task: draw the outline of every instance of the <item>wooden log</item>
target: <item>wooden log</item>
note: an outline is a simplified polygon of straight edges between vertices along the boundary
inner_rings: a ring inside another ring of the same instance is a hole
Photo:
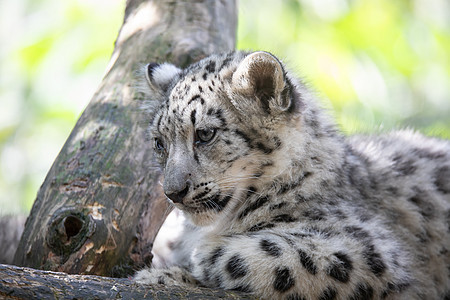
[[[173,286],[153,285],[139,285],[126,278],[113,278],[90,275],[70,275],[60,272],[42,271],[29,268],[18,267],[0,264],[0,299],[116,299],[251,299],[250,296],[240,293],[230,291],[206,289],[207,288],[189,288]]]
[[[55,161],[39,191],[28,219],[14,259],[15,265],[76,274],[91,274],[121,277],[130,275],[134,270],[150,263],[152,243],[168,211],[160,186],[160,175],[152,162],[152,149],[145,137],[145,122],[139,109],[141,96],[133,88],[137,69],[145,63],[168,61],[183,67],[214,52],[232,50],[235,45],[236,17],[236,5],[234,0],[219,1],[211,0],[200,1],[138,0],[129,0],[126,7],[124,23],[119,33],[107,72],[97,91],[81,116]]]

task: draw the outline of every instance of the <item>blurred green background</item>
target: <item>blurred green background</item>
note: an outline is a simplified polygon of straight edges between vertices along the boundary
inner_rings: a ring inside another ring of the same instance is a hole
[[[270,51],[278,56],[295,72],[301,75],[323,100],[325,105],[336,118],[339,125],[345,133],[366,132],[380,132],[396,128],[414,128],[428,135],[450,138],[450,0],[241,0],[239,4],[238,48]],[[125,0],[26,0],[8,1],[0,1],[0,214],[13,213],[28,213],[37,191],[53,161],[79,116],[100,83],[113,49],[113,44],[122,21]]]

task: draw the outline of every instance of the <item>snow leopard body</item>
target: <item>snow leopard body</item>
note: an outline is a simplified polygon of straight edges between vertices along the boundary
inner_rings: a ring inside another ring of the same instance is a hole
[[[231,52],[208,57],[182,70],[168,63],[147,65],[144,71],[146,79],[143,89],[147,95],[151,138],[154,144],[155,155],[164,173],[164,191],[171,203],[182,211],[187,220],[186,230],[178,244],[178,258],[173,265],[163,269],[150,268],[139,271],[134,278],[139,283],[194,285],[241,291],[266,299],[450,299],[450,142],[406,130],[375,136],[344,136],[336,127],[301,81],[297,80],[276,57],[266,52]]]

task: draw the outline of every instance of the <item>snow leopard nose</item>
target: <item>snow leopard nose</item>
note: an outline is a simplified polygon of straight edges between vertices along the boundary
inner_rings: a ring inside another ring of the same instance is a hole
[[[183,200],[189,192],[193,185],[192,178],[192,174],[195,174],[195,169],[192,163],[189,150],[181,143],[175,143],[172,150],[169,152],[169,156],[164,171],[164,179],[163,188],[166,196],[175,203],[183,203]]]
[[[185,187],[183,189],[174,191],[164,191],[165,195],[175,203],[182,203],[183,198],[186,196],[189,191],[190,183],[190,181],[186,181]]]

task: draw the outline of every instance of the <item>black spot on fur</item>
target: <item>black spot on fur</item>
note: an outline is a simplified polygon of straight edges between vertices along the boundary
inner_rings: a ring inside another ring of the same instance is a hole
[[[434,151],[430,149],[414,149],[412,152],[416,154],[417,156],[421,158],[425,158],[431,160],[436,160],[445,159],[447,155],[446,154],[446,153],[439,151]]]
[[[256,200],[248,206],[239,214],[238,218],[241,219],[242,219],[250,213],[258,209],[268,202],[269,201],[269,197],[267,196],[263,196],[256,199]]]
[[[219,274],[215,276],[213,276],[215,277],[211,279],[212,285],[213,286],[219,287],[223,287],[223,280],[221,275]],[[197,282],[196,284],[199,285],[201,284]]]
[[[370,236],[368,233],[368,232],[357,226],[347,226],[343,229],[353,237],[359,240],[365,240],[370,238]]]
[[[350,296],[349,300],[368,300],[373,299],[374,290],[373,289],[371,286],[365,283],[359,283],[356,288],[356,289],[352,295]]]
[[[196,162],[199,163],[199,159],[198,154],[195,150],[193,156],[193,157]]]
[[[275,274],[274,289],[280,292],[285,292],[287,291],[295,285],[295,281],[293,277],[291,276],[290,271],[288,268],[278,268],[275,270]]]
[[[224,252],[224,251],[223,247],[218,246],[215,250],[211,252],[211,257],[210,255],[209,261],[211,265],[214,265],[221,256],[223,256]]]
[[[295,198],[296,202],[301,203],[307,202],[313,199],[313,198],[303,196],[303,195],[299,193],[295,195]]]
[[[322,228],[318,228],[314,226],[310,227],[304,228],[304,231],[295,233],[291,233],[291,235],[301,238],[314,236],[321,239],[327,239],[333,236],[335,236],[339,234],[331,228],[330,227]]]
[[[226,197],[222,199],[220,198],[220,194],[217,193],[207,198],[205,202],[210,203],[211,208],[217,211],[222,211],[225,206],[228,202],[229,201],[221,202],[225,199],[227,199],[227,197]]]
[[[202,76],[203,80],[206,80],[207,78],[208,73],[206,71]]]
[[[296,222],[297,220],[297,219],[287,214],[281,214],[279,215],[278,215],[273,218],[273,222],[277,223],[281,222],[286,223]]]
[[[223,61],[220,67],[219,66],[219,71],[223,69],[225,66],[229,66],[228,65],[232,59],[234,53],[232,52],[228,54],[227,54],[226,58]]]
[[[196,110],[194,110],[196,109],[192,110],[190,117],[192,124],[195,125],[196,119],[196,115],[195,117],[196,113]]]
[[[225,144],[230,145],[233,143],[229,140],[226,139],[224,140]]]
[[[263,222],[261,222],[249,228],[248,231],[253,232],[259,231],[265,229],[269,229],[275,227],[275,225],[271,223]]]
[[[377,190],[377,179],[364,171],[370,168],[371,162],[366,156],[361,153],[354,150],[351,146],[348,146],[344,149],[347,153],[343,167],[341,168],[342,172],[343,170],[342,177],[348,179],[349,183],[354,186],[363,197],[367,198],[370,190]]]
[[[347,217],[345,213],[341,210],[337,208],[333,207],[330,210],[331,214],[335,216],[337,218],[341,220],[346,219]]]
[[[203,268],[203,272],[202,277],[204,282],[209,282],[210,280],[210,276],[211,276],[210,272],[210,268]]]
[[[329,276],[339,281],[344,283],[348,282],[350,277],[350,273],[353,268],[352,263],[349,257],[344,253],[340,252],[337,252],[333,254],[336,258],[336,259],[329,267],[326,271]]]
[[[252,140],[243,132],[237,129],[234,132],[240,137],[244,140],[247,145],[247,147],[251,149],[253,148],[252,144]]]
[[[314,130],[315,133],[319,128],[320,126],[319,120],[318,122],[317,117],[316,115],[318,113],[314,110],[311,110],[312,113],[309,118],[305,119],[306,125]]]
[[[435,210],[433,204],[425,199],[422,198],[422,195],[415,195],[415,196],[408,199],[411,203],[415,204],[419,209],[420,214],[424,217],[424,218],[429,219],[433,217],[435,213]]]
[[[198,194],[194,197],[193,196],[193,200],[199,200],[203,198],[210,193],[209,192],[209,191],[206,190]]]
[[[215,61],[211,61],[206,65],[205,69],[207,69],[205,70],[211,73],[213,73],[215,70],[216,65]]]
[[[307,232],[302,232],[298,233],[289,233],[293,236],[299,238],[311,237],[315,235],[314,234]]]
[[[368,221],[373,218],[373,214],[372,216],[371,212],[364,208],[359,207],[355,207],[354,211],[355,213],[355,214],[362,223],[364,223]],[[393,209],[392,211],[394,211]]]
[[[242,277],[246,275],[248,272],[248,268],[243,258],[242,259],[239,255],[235,255],[231,257],[227,263],[226,268],[226,270],[233,279],[237,279]]]
[[[285,193],[290,190],[294,189],[302,184],[304,180],[312,175],[312,173],[310,172],[305,172],[298,178],[294,181],[284,184],[281,185],[277,193],[279,195],[281,195]]]
[[[364,249],[363,255],[371,271],[378,277],[382,275],[386,269],[386,267],[382,259],[381,255],[377,252],[375,251],[375,247],[373,244],[368,244],[370,245],[367,245],[365,251]]]
[[[260,242],[260,246],[263,251],[272,256],[276,257],[280,256],[282,252],[280,247],[276,246],[278,245],[266,239],[262,239]]]
[[[391,194],[395,196],[398,195],[398,188],[394,186],[389,186],[388,188],[387,186],[387,191]]]
[[[401,155],[399,154],[393,157],[393,168],[401,175],[411,175],[418,169],[415,165],[415,161],[412,159],[406,159]]]
[[[447,166],[445,166],[440,168],[436,171],[435,178],[435,185],[438,191],[442,192],[442,193],[446,194],[450,193],[450,168]]]
[[[248,199],[249,198],[255,194],[257,190],[256,189],[255,187],[251,186],[249,186],[247,190],[246,198]]]
[[[321,295],[319,296],[319,300],[331,300],[336,299],[337,293],[337,292],[334,288],[330,287],[327,288],[327,289],[323,291]]]
[[[366,198],[368,197],[367,191],[368,189],[367,180],[367,176],[364,175],[362,170],[360,166],[358,165],[348,165],[348,169],[347,176],[352,186],[356,187],[356,188],[363,197]]]
[[[307,253],[302,250],[298,250],[300,261],[304,268],[310,273],[314,275],[317,273],[317,267],[313,261],[313,259]]]
[[[221,109],[217,109],[215,113],[215,116],[220,120],[222,128],[223,126],[224,128],[227,124],[227,123],[224,117],[223,116],[223,110]]]
[[[265,154],[269,154],[272,153],[273,149],[270,148],[264,144],[260,142],[257,142],[256,144],[256,148]]]
[[[217,201],[215,201],[217,205],[218,205],[220,210],[221,210],[228,204],[232,197],[232,195],[227,195],[221,199],[219,198],[215,200]]]
[[[400,293],[407,289],[410,285],[410,283],[408,282],[401,282],[397,283],[389,282],[386,287],[381,296],[381,298],[386,298],[386,297],[395,293]]]
[[[193,102],[197,100],[201,99],[200,95],[196,94],[198,95],[195,95],[189,100],[187,105],[189,105]]]
[[[164,277],[163,276],[159,276],[158,279],[157,283],[159,284],[163,284],[164,286],[165,282]]]
[[[325,216],[325,213],[321,210],[317,208],[312,208],[308,210],[306,210],[303,214],[303,216],[313,221],[323,220]]]
[[[275,136],[274,138],[273,136],[273,140],[275,145],[275,149],[279,149],[281,147],[282,143],[279,137]]]
[[[287,205],[287,203],[285,202],[280,202],[282,203],[275,204],[270,206],[269,209],[270,210],[275,210],[280,209]]]

